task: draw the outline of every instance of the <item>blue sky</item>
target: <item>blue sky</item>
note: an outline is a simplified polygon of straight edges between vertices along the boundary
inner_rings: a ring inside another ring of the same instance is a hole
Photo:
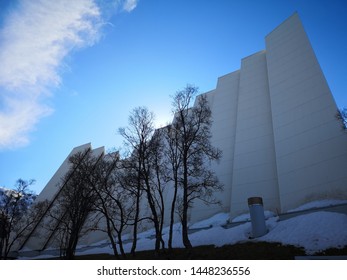
[[[18,178],[37,180],[32,189],[39,193],[72,149],[76,146],[91,142],[93,147],[105,146],[106,150],[121,147],[123,139],[117,134],[118,128],[126,126],[129,113],[136,106],[146,106],[155,113],[157,126],[165,124],[171,119],[170,96],[188,83],[196,85],[204,92],[215,88],[218,77],[238,69],[242,58],[265,48],[264,37],[294,12],[298,12],[338,106],[347,108],[347,18],[347,2],[343,0],[275,0],[271,1],[223,0],[210,1],[198,0],[73,0],[37,0],[33,1],[17,0],[0,0],[0,185],[11,188]]]

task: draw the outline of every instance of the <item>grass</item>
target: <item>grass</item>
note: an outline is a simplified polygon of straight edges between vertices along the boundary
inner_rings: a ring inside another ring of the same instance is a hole
[[[201,246],[195,247],[190,250],[187,250],[183,248],[177,248],[170,251],[166,250],[156,254],[152,251],[143,251],[137,252],[135,256],[127,255],[127,259],[134,260],[152,260],[156,259],[163,260],[207,260],[205,259],[215,260],[291,260],[298,256],[305,256],[305,249],[289,245],[283,245],[279,243],[257,242],[246,242],[232,245],[227,245],[220,247],[216,247],[212,245]],[[96,254],[94,255],[90,255],[76,256],[76,259],[81,260],[109,260],[116,259],[113,255],[105,254]],[[328,256],[347,255],[347,247],[340,249],[329,249],[316,255]]]

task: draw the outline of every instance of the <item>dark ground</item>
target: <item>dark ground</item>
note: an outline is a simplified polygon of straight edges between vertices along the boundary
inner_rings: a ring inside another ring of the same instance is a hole
[[[144,260],[152,260],[156,259],[167,260],[190,260],[188,259],[203,260],[207,259],[214,260],[226,260],[230,259],[239,260],[289,260],[293,259],[297,256],[306,256],[305,251],[301,248],[289,245],[283,245],[279,243],[255,242],[247,242],[231,245],[226,245],[222,247],[215,247],[212,245],[195,247],[189,251],[182,248],[173,249],[172,253],[167,250],[156,256],[153,251],[145,251],[137,252],[135,257],[127,254],[127,259]],[[105,254],[97,254],[95,255],[91,255],[77,256],[76,259],[83,260],[107,260],[116,259],[113,255]],[[316,255],[327,256],[336,256],[347,255],[347,247],[340,249],[329,249]]]

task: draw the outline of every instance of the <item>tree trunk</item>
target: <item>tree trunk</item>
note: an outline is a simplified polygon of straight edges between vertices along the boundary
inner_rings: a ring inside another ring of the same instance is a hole
[[[164,242],[162,234],[163,230],[164,222],[165,209],[165,205],[163,195],[161,191],[160,194],[161,204],[162,206],[161,211],[160,216],[161,214],[160,226],[159,224],[160,240],[163,251],[165,248],[165,240]]]
[[[149,183],[146,179],[147,190],[146,188],[147,194],[148,202],[152,213],[156,239],[155,244],[155,252],[158,253],[160,249],[160,245],[162,237],[161,237],[159,221],[158,216],[156,209],[154,200],[152,196],[149,184]]]
[[[182,240],[185,247],[185,248],[189,249],[192,248],[191,242],[190,242],[188,234],[188,204],[186,200],[184,199],[183,203],[183,207],[182,224]],[[186,190],[183,191],[186,192]],[[186,196],[185,194],[184,197]]]
[[[169,236],[168,245],[169,250],[172,250],[173,232],[174,219],[175,211],[177,196],[178,186],[177,179],[177,175],[175,176],[174,189],[174,194],[171,207],[170,220]]]
[[[133,241],[131,251],[131,253],[134,257],[135,255],[135,254],[137,243],[137,229],[139,216],[140,206],[140,185],[138,185],[136,201],[136,208],[133,232]]]
[[[187,156],[185,155],[183,162],[184,172],[183,177],[184,175],[183,182],[183,204],[182,223],[182,239],[184,246],[188,249],[192,248],[191,242],[190,242],[188,234],[188,207],[189,209],[188,200],[188,168],[187,159],[186,161]]]
[[[106,214],[107,229],[107,233],[109,237],[113,251],[115,257],[119,258],[119,253],[118,255],[117,246],[115,240],[114,240],[111,228],[110,221],[109,222],[110,217],[107,215]]]
[[[121,255],[124,260],[126,257],[126,256],[123,245],[122,236],[122,230],[118,232],[118,241]]]

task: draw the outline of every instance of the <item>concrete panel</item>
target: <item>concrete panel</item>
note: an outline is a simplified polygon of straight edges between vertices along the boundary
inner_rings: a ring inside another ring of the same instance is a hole
[[[342,135],[340,127],[335,118],[336,106],[312,48],[297,14],[294,14],[266,37],[267,63],[275,145],[280,197],[282,210],[288,209],[297,206],[299,202],[305,201],[310,197],[316,197],[334,189],[333,193],[346,193],[347,179],[345,175],[345,167],[347,163],[347,142],[346,135]]]
[[[216,205],[207,206],[204,203],[196,202],[190,216],[191,222],[197,221],[222,211],[230,211],[230,201],[232,182],[232,171],[234,152],[236,128],[236,118],[238,98],[238,94],[240,71],[235,71],[219,78],[218,80],[216,89],[207,93],[209,103],[212,113],[212,117],[213,121],[211,129],[212,135],[212,142],[214,146],[222,150],[223,155],[219,163],[215,163],[211,166],[215,171],[220,181],[224,187],[223,193],[215,192],[215,198],[221,201],[222,206]]]
[[[78,152],[82,152],[90,149],[93,156],[98,157],[104,155],[104,146],[93,150],[90,143],[87,144],[82,145],[73,149],[63,163],[38,197],[36,202],[43,201],[47,199],[50,204],[50,210],[54,209],[55,205],[55,199],[59,196],[59,192],[62,180],[65,174],[69,171],[70,167],[69,161],[69,157]],[[55,240],[51,237],[52,233],[47,231],[45,228],[48,224],[52,223],[52,219],[47,213],[43,218],[29,234],[27,239],[24,244],[21,244],[24,248],[34,250],[42,250],[50,247],[51,246],[56,247]],[[85,236],[86,240],[90,240],[88,236]]]
[[[70,167],[69,161],[69,157],[78,152],[81,152],[88,149],[91,149],[91,145],[92,144],[88,143],[74,148],[67,157],[50,180],[42,191],[41,191],[36,200],[37,202],[47,200],[52,200],[59,190],[59,185],[61,182],[62,177],[67,173]]]
[[[233,175],[231,202],[232,207],[231,212],[231,216],[235,216],[238,212],[243,212],[248,210],[247,198],[251,196],[260,196],[270,203],[269,207],[274,208],[280,208],[277,179],[274,147],[270,97],[269,92],[267,75],[266,54],[265,50],[242,59],[241,66],[237,121]]]

